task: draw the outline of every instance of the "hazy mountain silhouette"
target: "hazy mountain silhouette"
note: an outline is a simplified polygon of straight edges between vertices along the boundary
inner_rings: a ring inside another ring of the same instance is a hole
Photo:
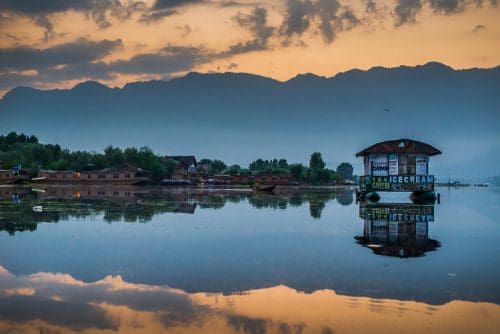
[[[341,161],[355,161],[353,154],[366,146],[382,140],[407,137],[428,142],[442,150],[444,155],[435,159],[432,167],[437,174],[448,175],[448,170],[458,163],[468,168],[460,171],[461,176],[475,175],[472,160],[480,156],[491,169],[481,168],[486,175],[500,174],[498,154],[488,156],[486,152],[496,150],[500,145],[500,68],[456,70],[439,63],[429,63],[421,66],[390,68],[375,67],[367,71],[353,70],[328,78],[305,73],[284,82],[256,75],[237,73],[210,74],[190,73],[185,76],[167,81],[131,82],[121,89],[108,87],[95,82],[85,82],[67,90],[40,90],[24,87],[13,89],[0,100],[0,132],[4,133],[13,130],[37,135],[45,142],[56,142],[73,149],[101,150],[109,143],[120,147],[147,145],[164,154],[194,154],[198,156],[217,157],[229,162],[246,164],[256,158],[285,157],[292,161],[306,161],[313,150],[320,150],[331,168]]]

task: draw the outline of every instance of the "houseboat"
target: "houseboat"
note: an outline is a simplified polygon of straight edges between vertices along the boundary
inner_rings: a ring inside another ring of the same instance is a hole
[[[360,191],[359,196],[361,199],[366,198],[371,198],[375,199],[379,198],[377,192],[412,192],[412,199],[424,199],[434,197],[434,176],[429,173],[429,157],[441,154],[441,151],[432,146],[422,142],[408,139],[400,139],[381,142],[373,145],[357,153],[355,157],[363,157],[364,161],[364,175],[359,178]]]
[[[0,170],[0,185],[5,184],[16,184],[26,182],[29,178],[29,172],[19,169],[14,169],[12,170]]]
[[[38,177],[30,179],[31,182],[55,184],[105,184],[128,185],[134,185],[150,183],[150,179],[144,171],[138,169],[134,171],[130,170],[115,170],[105,169],[107,170],[87,171],[78,172],[74,171],[60,171],[42,170],[38,172]]]

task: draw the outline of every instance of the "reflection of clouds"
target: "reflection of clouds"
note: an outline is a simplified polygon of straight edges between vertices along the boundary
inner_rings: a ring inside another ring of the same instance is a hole
[[[167,332],[172,331],[182,333],[310,333],[359,332],[384,333],[395,328],[405,328],[410,332],[420,332],[427,329],[434,332],[468,332],[495,333],[500,325],[500,307],[496,304],[455,301],[439,306],[432,306],[419,302],[344,296],[329,290],[320,290],[310,294],[299,292],[284,286],[248,291],[240,294],[226,295],[218,293],[199,293],[191,294],[165,286],[155,286],[127,283],[118,276],[109,276],[96,282],[86,283],[63,274],[40,273],[24,276],[15,276],[0,266],[0,332],[9,331],[28,332],[76,332],[93,333],[107,330],[123,332]],[[353,311],[361,321],[352,322]]]
[[[31,296],[19,295],[11,295],[13,296],[0,297],[0,318],[7,319],[10,321],[22,323],[36,320],[40,320],[77,330],[88,328],[109,329],[118,330],[118,324],[110,318],[106,316],[105,312],[98,306],[90,304],[64,301],[62,302],[35,295]]]

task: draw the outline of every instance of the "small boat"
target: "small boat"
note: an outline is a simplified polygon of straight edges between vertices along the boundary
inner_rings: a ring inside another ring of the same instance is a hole
[[[256,183],[253,188],[254,188],[254,191],[267,192],[272,192],[276,187],[276,185],[272,185],[262,186],[260,184]]]
[[[33,206],[32,210],[34,211],[32,212],[42,212],[43,210],[42,206]]]

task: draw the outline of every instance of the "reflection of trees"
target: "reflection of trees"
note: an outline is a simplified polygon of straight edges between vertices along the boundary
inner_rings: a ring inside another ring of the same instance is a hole
[[[348,206],[352,204],[353,202],[353,192],[351,191],[341,191],[343,192],[339,192],[336,197],[338,203],[343,206]]]
[[[288,205],[295,207],[299,207],[305,203],[309,203],[310,216],[316,219],[322,218],[321,217],[322,210],[326,207],[326,203],[337,198],[337,201],[342,205],[349,205],[353,203],[353,190],[349,189],[319,189],[299,190],[291,193],[279,192],[275,195],[266,195],[260,194],[249,197],[249,203],[259,209],[263,208],[286,209]]]
[[[110,196],[105,198],[73,197],[73,192],[69,192],[69,197],[57,198],[40,196],[29,192],[17,196],[15,201],[10,197],[0,199],[0,231],[4,230],[11,234],[18,232],[36,230],[36,225],[41,222],[57,222],[73,218],[84,219],[92,215],[103,215],[105,221],[110,223],[122,221],[131,223],[140,222],[148,222],[156,215],[164,213],[182,213],[193,214],[197,207],[201,209],[221,209],[227,202],[238,203],[247,199],[249,204],[258,209],[268,208],[275,209],[285,209],[289,206],[297,207],[309,203],[310,216],[318,220],[327,202],[336,199],[341,205],[350,205],[353,200],[353,191],[341,191],[330,189],[300,190],[295,189],[291,191],[283,189],[276,194],[258,194],[247,192],[236,192],[220,193],[201,191],[143,194],[138,194],[127,198]],[[33,205],[40,205],[44,208],[42,212],[32,212]]]
[[[225,204],[228,199],[226,198],[222,195],[209,195],[198,199],[198,203],[201,209],[221,209]]]
[[[310,213],[312,218],[317,219],[321,218],[321,214],[326,205],[325,202],[311,202],[309,203],[309,207]]]
[[[269,195],[262,195],[260,194],[249,197],[249,203],[253,206],[258,209],[268,208],[277,209],[287,209],[288,199],[285,197]]]

